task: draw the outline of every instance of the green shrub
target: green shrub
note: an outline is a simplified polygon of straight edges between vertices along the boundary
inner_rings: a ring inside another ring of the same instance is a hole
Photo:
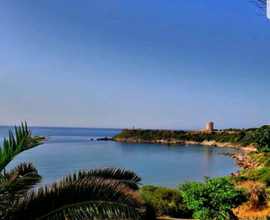
[[[152,204],[151,204],[148,202],[146,202],[142,208],[141,206],[140,213],[140,219],[145,220],[156,220],[156,213],[155,209]]]
[[[270,126],[266,125],[264,125],[255,131],[252,136],[253,139],[256,144],[256,149],[257,147],[258,152],[270,152]]]
[[[144,186],[140,189],[140,193],[145,200],[147,206],[153,208],[157,216],[166,216],[166,215],[177,218],[188,218],[192,216],[192,212],[188,210],[187,205],[183,202],[183,198],[182,197],[181,192],[175,189],[171,189],[163,187],[148,186]]]
[[[205,183],[193,182],[194,183],[187,182],[178,186],[183,193],[183,197],[185,202],[187,202],[188,208],[194,211],[193,217],[203,220],[215,219],[224,220],[231,220],[238,219],[230,209],[237,207],[246,201],[246,196],[243,189],[236,189],[234,184],[229,177],[221,177],[213,179],[206,177],[205,179]]]

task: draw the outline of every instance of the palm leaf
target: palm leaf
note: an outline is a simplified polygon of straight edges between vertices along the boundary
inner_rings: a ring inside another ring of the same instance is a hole
[[[21,163],[14,168],[8,172],[4,172],[3,174],[0,174],[0,196],[1,202],[0,209],[1,213],[0,216],[3,216],[8,209],[27,193],[27,191],[36,185],[42,179],[40,175],[39,176],[35,167],[32,163]]]
[[[59,182],[55,182],[50,186],[45,186],[36,191],[31,191],[20,203],[7,213],[6,219],[30,219],[49,220],[68,219],[72,220],[83,219],[139,219],[139,208],[143,202],[137,193],[136,193],[124,184],[120,184],[118,180],[109,180],[93,177],[87,177],[76,180],[70,176],[69,177]]]
[[[7,179],[11,179],[13,175],[17,173],[22,176],[27,175],[25,174],[33,173],[38,174],[38,172],[36,168],[32,162],[24,162],[22,163],[21,163],[17,165],[13,168],[7,172],[4,169],[4,175]]]
[[[37,146],[42,144],[50,137],[38,136],[38,135],[31,137],[32,133],[25,122],[25,124],[22,123],[19,127],[15,126],[15,138],[12,131],[9,131],[9,139],[4,138],[3,147],[0,147],[0,172],[2,172],[9,162],[15,158],[19,153]]]
[[[111,179],[119,181],[119,183],[125,184],[127,186],[131,189],[134,190],[138,190],[139,188],[140,183],[138,183],[142,180],[141,177],[131,170],[114,167],[109,167],[105,168],[99,168],[81,171],[78,172],[73,174],[73,179],[76,180],[82,179],[86,177],[94,177],[106,179]],[[71,175],[69,175],[66,179],[66,181],[71,181]]]

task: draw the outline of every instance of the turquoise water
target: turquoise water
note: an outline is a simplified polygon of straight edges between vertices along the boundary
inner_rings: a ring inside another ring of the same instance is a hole
[[[197,145],[184,146],[186,145],[171,146],[154,144],[144,144],[126,143],[99,141],[91,141],[90,138],[111,137],[120,132],[120,129],[105,129],[83,128],[51,128],[33,127],[33,134],[47,135],[51,135],[51,139],[43,145],[33,149],[24,152],[18,156],[9,164],[8,168],[12,167],[16,164],[23,161],[33,161],[39,172],[43,177],[43,183],[50,183],[55,180],[59,179],[68,173],[82,169],[93,168],[103,166],[116,166],[130,169],[138,173],[143,179],[143,184],[148,184],[175,188],[178,184],[187,181],[203,181],[204,176],[209,176],[213,177],[220,176],[225,176],[239,169],[234,165],[234,161],[230,158],[217,154],[217,152],[239,152],[230,148],[219,148]],[[4,137],[8,137],[8,131],[12,127],[0,127],[0,142],[2,143]]]

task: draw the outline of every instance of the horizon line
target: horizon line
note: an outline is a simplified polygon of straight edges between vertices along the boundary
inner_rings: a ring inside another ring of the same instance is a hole
[[[139,127],[135,128],[131,127],[129,128],[125,127],[120,128],[114,127],[92,127],[68,126],[43,126],[37,125],[31,126],[31,125],[27,127],[31,127],[48,128],[70,128],[87,129],[123,129],[137,129],[148,130],[146,129],[153,130],[178,130],[195,131],[204,130],[204,128],[198,129],[189,129],[171,128],[141,128]],[[215,130],[233,129],[244,129],[255,128],[253,127],[246,128],[240,127],[242,128],[235,128],[231,127],[229,128],[215,128]],[[13,127],[18,126],[20,125],[0,125],[0,127]]]

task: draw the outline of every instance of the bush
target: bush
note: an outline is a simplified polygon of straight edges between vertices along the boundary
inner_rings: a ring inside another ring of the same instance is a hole
[[[145,220],[156,220],[156,212],[153,206],[154,205],[152,205],[148,202],[146,202],[142,208],[141,206],[140,213],[140,219]]]
[[[222,177],[211,179],[209,177],[205,177],[205,183],[193,182],[194,183],[187,182],[178,186],[183,193],[183,197],[185,202],[187,202],[188,208],[194,211],[193,217],[203,220],[215,219],[224,220],[230,219],[231,220],[238,219],[235,215],[230,209],[237,207],[246,201],[246,196],[243,189],[236,189],[234,184],[229,177]]]
[[[154,209],[156,215],[159,216],[168,216],[178,218],[188,218],[192,216],[192,212],[188,210],[187,205],[183,202],[183,198],[182,197],[181,192],[175,189],[171,189],[163,187],[148,186],[144,186],[140,189],[140,193],[145,200],[146,202],[146,206],[151,209],[149,210]],[[149,219],[151,218],[146,218]]]
[[[255,131],[252,136],[253,139],[256,144],[256,145],[258,152],[270,152],[270,126],[266,125],[263,126]]]

